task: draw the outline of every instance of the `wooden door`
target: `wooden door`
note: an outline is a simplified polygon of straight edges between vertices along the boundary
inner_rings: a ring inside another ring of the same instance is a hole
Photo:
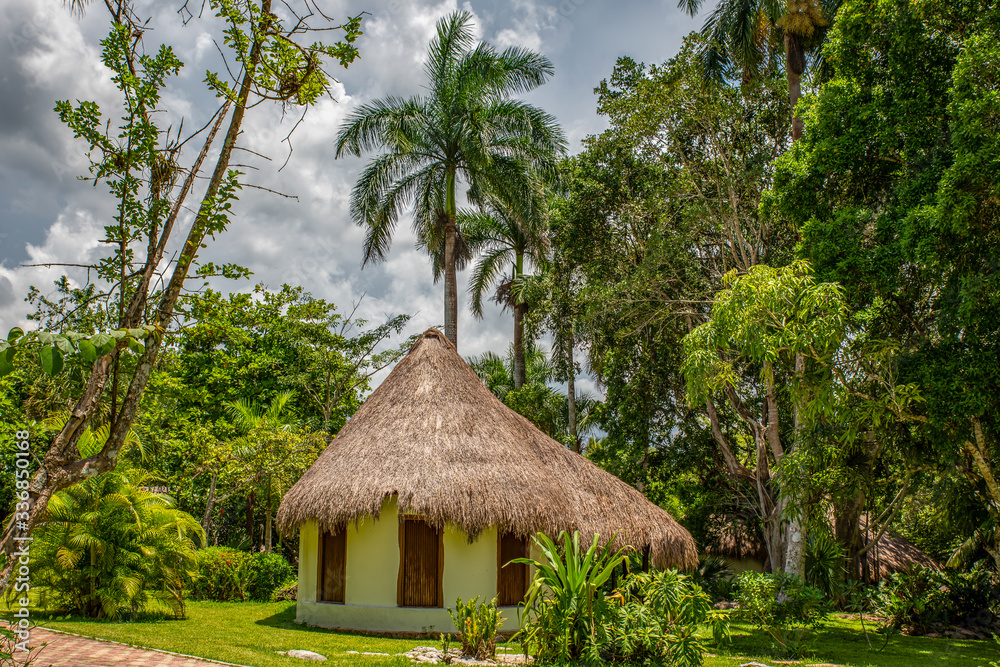
[[[319,601],[323,602],[344,604],[345,600],[346,558],[346,526],[342,526],[335,535],[324,531],[321,538],[319,585]]]
[[[511,560],[518,558],[527,558],[529,554],[528,541],[508,532],[498,536],[498,568],[497,593],[499,606],[514,606],[523,601],[527,591],[529,578],[529,565],[520,563],[510,563]]]
[[[400,526],[400,569],[397,596],[399,606],[428,607],[443,607],[442,573],[443,569],[443,548],[441,532],[437,530],[420,518],[405,517]]]

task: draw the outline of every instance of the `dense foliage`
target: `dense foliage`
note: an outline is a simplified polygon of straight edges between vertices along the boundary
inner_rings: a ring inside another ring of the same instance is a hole
[[[626,554],[612,550],[611,543],[601,544],[597,535],[588,548],[582,549],[578,532],[571,536],[564,531],[558,544],[540,533],[535,539],[544,560],[519,559],[515,562],[530,562],[537,568],[525,601],[526,620],[517,637],[538,662],[560,664],[577,661],[593,665],[611,663],[636,664],[668,664],[690,667],[701,665],[706,648],[703,638],[696,633],[709,628],[718,643],[728,636],[727,612],[714,611],[711,598],[688,577],[672,570],[626,575],[620,586],[609,592],[603,589],[617,569],[626,561]]]

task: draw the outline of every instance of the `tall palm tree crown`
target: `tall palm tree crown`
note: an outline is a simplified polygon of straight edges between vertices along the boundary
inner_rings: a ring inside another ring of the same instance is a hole
[[[716,78],[730,65],[740,66],[745,80],[755,77],[763,65],[774,61],[775,57],[783,53],[790,100],[793,111],[792,128],[794,141],[802,134],[802,121],[795,113],[795,107],[801,95],[801,78],[806,66],[806,52],[819,46],[825,37],[829,23],[828,17],[833,17],[843,0],[719,0],[715,9],[708,17],[702,31],[706,45],[701,55],[702,63],[707,75]],[[694,17],[700,10],[704,0],[679,0],[678,6]]]
[[[441,20],[429,48],[425,72],[428,82],[426,95],[408,98],[387,97],[362,106],[353,112],[337,135],[336,157],[381,151],[365,168],[352,192],[350,211],[355,224],[367,227],[363,263],[385,260],[400,213],[413,204],[413,227],[420,245],[432,255],[445,276],[445,333],[457,346],[457,267],[461,260],[461,240],[456,219],[456,194],[460,180],[468,186],[471,200],[485,189],[498,186],[509,192],[529,191],[528,167],[544,174],[554,174],[557,158],[565,149],[566,141],[554,118],[540,109],[509,96],[539,87],[554,72],[550,60],[525,48],[511,47],[501,51],[474,39],[470,12],[456,12]]]

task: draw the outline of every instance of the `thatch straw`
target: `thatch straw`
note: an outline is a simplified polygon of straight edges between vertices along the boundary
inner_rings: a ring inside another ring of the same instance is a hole
[[[693,537],[667,513],[647,500],[640,492],[544,435],[526,419],[504,405],[483,384],[442,333],[434,328],[424,333],[282,501],[277,518],[279,529],[288,535],[305,521],[316,520],[325,531],[365,516],[377,516],[386,497],[397,496],[400,512],[422,514],[432,525],[455,524],[472,538],[492,525],[525,537],[540,531],[550,535],[578,529],[583,537],[618,535],[616,546],[650,550],[651,563],[658,567],[694,567],[698,559]]]
[[[940,570],[940,564],[905,538],[887,532],[880,537],[875,546],[868,550],[863,558],[862,568],[867,570],[869,578],[877,581],[892,573],[904,571],[914,564]],[[727,521],[714,536],[713,543],[706,546],[705,553],[711,556],[719,556],[736,560],[757,560],[764,562],[767,557],[767,552],[759,532],[740,519],[734,517]],[[861,515],[859,529],[865,536],[866,541],[875,536],[868,533],[866,516]]]

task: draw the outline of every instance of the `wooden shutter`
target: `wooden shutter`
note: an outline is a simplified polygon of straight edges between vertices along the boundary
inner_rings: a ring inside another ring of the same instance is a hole
[[[405,517],[400,525],[400,570],[398,580],[397,598],[399,606],[428,607],[443,607],[442,573],[443,565],[443,536],[440,532],[420,518]]]
[[[323,532],[321,536],[320,548],[319,597],[319,602],[338,603],[343,604],[345,600],[346,556],[346,526],[341,526],[335,534]]]
[[[514,606],[523,601],[527,591],[529,575],[529,565],[520,563],[509,563],[516,558],[527,558],[529,554],[528,541],[511,533],[499,534],[498,541],[498,568],[497,591],[499,606]]]

